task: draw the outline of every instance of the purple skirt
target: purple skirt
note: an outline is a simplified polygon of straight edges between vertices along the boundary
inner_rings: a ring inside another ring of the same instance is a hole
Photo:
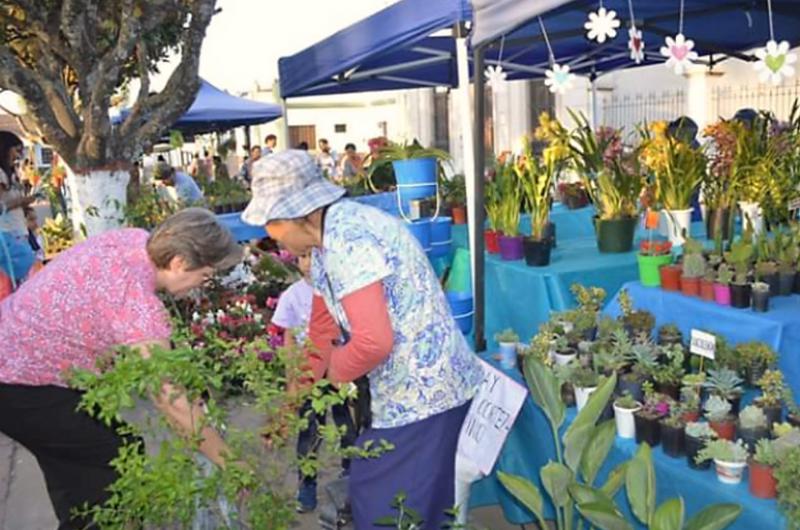
[[[362,447],[368,440],[374,440],[376,447],[382,439],[390,443],[395,447],[378,458],[353,460],[351,464],[349,484],[355,530],[363,530],[385,528],[374,524],[380,519],[387,517],[396,517],[398,512],[392,506],[397,493],[405,493],[405,507],[414,510],[424,521],[422,529],[438,530],[449,519],[448,512],[454,508],[455,457],[460,429],[469,407],[468,403],[414,423],[400,427],[385,429],[369,429],[358,438],[355,446]]]

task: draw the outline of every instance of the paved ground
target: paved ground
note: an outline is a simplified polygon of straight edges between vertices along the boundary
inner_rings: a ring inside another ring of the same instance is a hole
[[[35,460],[29,452],[0,433],[0,530],[52,530],[56,528],[56,521],[45,488],[42,475]],[[499,507],[491,507],[475,510],[471,514],[471,526],[481,529],[492,530],[518,529],[522,527],[505,524]],[[315,530],[319,528],[314,514],[308,514],[300,517],[297,530]]]

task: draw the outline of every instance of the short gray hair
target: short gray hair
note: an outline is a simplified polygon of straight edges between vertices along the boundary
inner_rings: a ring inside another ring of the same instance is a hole
[[[220,270],[232,267],[242,260],[242,249],[235,241],[230,231],[219,223],[213,213],[203,208],[187,208],[176,213],[165,220],[151,233],[147,243],[147,251],[150,258],[159,270],[167,268],[174,257],[178,256],[184,259],[189,270],[193,270],[205,267],[212,267]]]

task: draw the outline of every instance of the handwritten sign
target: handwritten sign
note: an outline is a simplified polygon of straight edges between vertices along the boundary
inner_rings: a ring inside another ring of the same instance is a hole
[[[716,337],[712,334],[701,331],[692,328],[691,333],[690,352],[697,355],[714,360],[715,359],[716,341]]]
[[[484,379],[471,405],[461,429],[458,445],[458,460],[471,462],[485,475],[490,474],[510,430],[524,402],[527,392],[524,387],[492,366],[482,361],[484,370]]]

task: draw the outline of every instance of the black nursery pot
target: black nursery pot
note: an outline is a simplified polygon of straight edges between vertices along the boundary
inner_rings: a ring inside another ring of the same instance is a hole
[[[753,311],[765,313],[769,311],[769,305],[770,293],[768,292],[753,290],[752,293],[752,307]]]
[[[759,380],[766,370],[766,365],[762,363],[756,363],[745,367],[745,378],[748,386],[755,388],[757,385],[757,381]]]
[[[794,287],[793,291],[797,294],[800,294],[800,272],[797,272],[795,276]]]
[[[556,226],[553,222],[548,222],[545,229],[544,233],[544,237],[546,240],[550,240],[551,244],[551,248],[557,248],[557,241]]]
[[[737,438],[741,439],[752,454],[755,450],[755,446],[758,440],[769,437],[767,428],[745,429],[737,427]]]
[[[542,241],[538,241],[530,238],[525,238],[523,241],[523,247],[526,264],[533,267],[542,267],[550,264],[551,250],[551,244],[550,240],[546,238]]]
[[[769,296],[778,296],[780,289],[780,283],[779,276],[778,272],[762,275],[761,281],[769,285]]]
[[[750,307],[751,303],[751,286],[748,284],[741,285],[737,284],[731,284],[731,303],[732,307],[741,309]]]
[[[797,276],[796,272],[788,273],[783,272],[779,274],[779,292],[780,296],[786,296],[791,295],[794,288],[795,282]]]
[[[652,447],[659,445],[661,437],[661,429],[660,418],[651,418],[642,416],[638,414],[634,414],[636,434],[636,442],[641,443],[645,442]]]
[[[669,456],[675,458],[679,458],[685,454],[685,434],[684,427],[674,427],[663,424],[660,425],[661,435],[661,441],[664,452]]]
[[[769,430],[771,430],[774,423],[781,423],[783,407],[780,404],[776,406],[766,407],[762,406],[760,407],[764,413],[767,418],[767,425],[769,426]]]
[[[619,395],[623,395],[627,390],[635,400],[641,402],[644,396],[643,394],[642,381],[627,379],[623,376],[618,379],[617,387]]]
[[[693,469],[701,469],[705,470],[710,468],[711,464],[710,460],[698,464],[695,462],[695,458],[700,451],[707,445],[705,440],[692,437],[688,435],[685,435],[685,451],[689,467]]]
[[[741,399],[741,395],[737,395],[739,396],[729,398],[725,398],[729,401],[731,405],[731,414],[737,415],[740,411]]]

